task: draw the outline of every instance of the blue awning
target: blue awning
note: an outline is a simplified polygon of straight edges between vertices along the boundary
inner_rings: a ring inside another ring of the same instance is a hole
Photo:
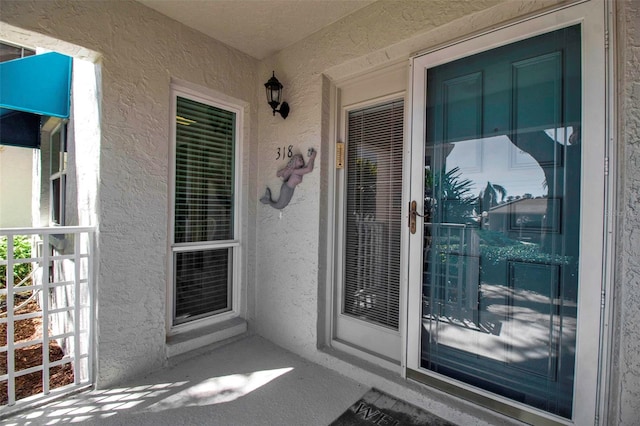
[[[41,116],[51,116],[63,118],[68,118],[70,111],[70,97],[72,57],[52,52],[0,63],[0,144],[21,146],[35,148],[39,147]]]

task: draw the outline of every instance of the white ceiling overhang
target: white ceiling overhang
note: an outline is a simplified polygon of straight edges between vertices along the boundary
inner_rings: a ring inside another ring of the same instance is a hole
[[[352,13],[376,0],[200,0],[137,0],[141,3],[171,18],[249,55],[260,60],[268,57]]]

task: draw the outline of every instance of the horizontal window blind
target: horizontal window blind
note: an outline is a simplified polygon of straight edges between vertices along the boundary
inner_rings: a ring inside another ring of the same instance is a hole
[[[231,272],[232,248],[223,249],[207,250],[188,252],[175,252],[176,287],[175,300],[175,323],[178,324],[229,310],[231,305]]]
[[[234,225],[236,113],[213,106],[178,96],[176,106],[174,243],[197,243],[186,251],[182,248],[174,251],[174,325],[232,310],[233,266],[234,248],[222,243],[220,247],[215,247],[216,243],[236,239]]]
[[[343,313],[370,322],[397,329],[399,320],[400,240],[402,222],[401,213],[403,122],[404,100],[399,100],[349,112],[347,138],[345,256],[345,273]]]
[[[235,150],[235,113],[187,99],[178,97],[177,102],[176,133],[175,217],[175,243],[214,241],[233,239],[234,158]]]

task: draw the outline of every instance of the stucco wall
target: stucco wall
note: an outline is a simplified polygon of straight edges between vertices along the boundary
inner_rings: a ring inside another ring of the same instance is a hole
[[[132,375],[161,366],[165,360],[165,336],[168,194],[168,171],[170,110],[170,81],[172,77],[204,86],[255,106],[257,62],[252,58],[209,38],[133,1],[104,2],[70,1],[1,1],[0,12],[1,21],[28,31],[18,31],[16,42],[27,43],[31,42],[75,56],[83,54],[81,47],[98,53],[101,69],[101,136],[98,197],[99,239],[97,308],[98,316],[98,385],[104,386],[125,380]],[[245,142],[243,164],[247,188],[255,195],[256,189],[252,186],[251,147],[255,133],[255,111],[248,108],[245,120]],[[251,212],[255,197],[244,197],[242,212]],[[242,219],[244,235],[252,235],[245,213]],[[47,36],[38,38],[32,32]]]
[[[31,226],[32,177],[33,151],[32,149],[9,146],[2,146],[0,149],[0,228],[21,227],[27,227]]]
[[[26,43],[41,34],[41,45],[75,56],[99,57],[102,93],[98,216],[100,223],[98,277],[99,359],[99,385],[107,385],[162,365],[164,361],[167,239],[169,124],[169,84],[171,76],[210,88],[250,103],[243,160],[245,189],[242,208],[245,243],[244,287],[249,316],[259,333],[281,345],[324,364],[330,362],[316,347],[323,336],[318,334],[318,324],[323,323],[327,263],[325,248],[330,190],[327,151],[333,140],[327,124],[331,115],[328,98],[330,82],[407,58],[413,53],[447,43],[555,4],[561,0],[383,1],[363,9],[260,63],[134,2],[40,1],[1,1],[0,20],[25,30],[12,41]],[[618,424],[631,424],[639,417],[640,385],[640,263],[640,219],[637,214],[640,189],[640,70],[640,21],[637,0],[624,0],[618,10],[618,42],[620,138],[619,143],[619,226],[617,231],[616,298],[612,395],[612,415]],[[281,212],[256,202],[268,184],[278,196],[280,181],[274,174],[287,160],[276,160],[276,148],[289,146],[304,154],[310,146],[320,150],[315,170],[297,187],[291,204]],[[272,116],[264,100],[263,84],[273,69],[285,88],[285,99],[292,107],[287,120]]]
[[[327,216],[332,213],[327,209],[331,194],[327,154],[334,140],[326,126],[330,118],[328,95],[331,82],[408,57],[414,53],[457,40],[560,2],[446,2],[385,2],[365,8],[264,61],[261,73],[265,81],[273,68],[285,87],[285,100],[291,104],[292,112],[284,123],[279,117],[260,116],[260,156],[259,191],[267,184],[278,186],[275,172],[282,164],[275,161],[275,147],[292,144],[303,152],[309,146],[320,147],[320,156],[314,172],[297,188],[292,203],[280,214],[265,206],[257,206],[257,263],[260,277],[257,282],[257,325],[260,333],[279,344],[322,363],[332,364],[315,347],[324,340],[327,287],[331,272],[325,269],[331,262],[326,256]],[[640,186],[640,46],[640,4],[635,0],[626,0],[617,3],[618,46],[619,108],[621,129],[618,144],[618,217],[620,221],[616,236],[618,253],[614,262],[617,273],[615,285],[615,329],[612,334],[614,363],[608,385],[612,396],[610,424],[636,424],[640,414],[640,333],[640,219],[638,213]]]
[[[617,30],[618,44],[617,49],[618,83],[617,87],[619,116],[618,123],[618,152],[619,161],[617,217],[619,221],[617,232],[618,237],[615,288],[615,316],[613,373],[611,386],[612,402],[611,407],[611,424],[636,425],[640,416],[640,2],[633,0],[617,1]]]
[[[285,87],[284,99],[291,105],[291,113],[284,122],[280,117],[260,116],[260,165],[258,179],[259,192],[266,185],[280,187],[275,173],[285,162],[275,160],[277,147],[291,144],[304,154],[309,146],[320,150],[315,172],[306,176],[296,190],[291,204],[280,213],[267,206],[257,206],[257,267],[259,277],[256,283],[258,332],[285,347],[311,357],[317,356],[316,346],[324,338],[316,331],[324,329],[323,307],[326,290],[327,265],[325,241],[329,231],[326,220],[328,196],[327,189],[328,175],[326,154],[334,140],[325,126],[330,119],[327,97],[329,82],[409,58],[412,53],[455,40],[553,5],[560,1],[513,2],[500,0],[464,1],[419,1],[382,1],[362,9],[267,59],[261,65],[261,74],[266,82],[272,68]]]

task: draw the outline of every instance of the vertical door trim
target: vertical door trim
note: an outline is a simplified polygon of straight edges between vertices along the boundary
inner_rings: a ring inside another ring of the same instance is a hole
[[[346,114],[351,110],[396,99],[404,99],[405,109],[403,128],[403,183],[407,169],[408,137],[406,122],[408,108],[407,97],[407,61],[403,60],[354,77],[333,82],[330,95],[334,112],[331,116],[332,136],[329,162],[331,190],[329,210],[332,223],[329,224],[330,233],[327,246],[333,249],[329,256],[328,264],[333,266],[332,272],[328,277],[328,286],[326,294],[329,301],[326,312],[329,318],[325,322],[327,328],[328,344],[339,350],[344,351],[401,374],[404,373],[405,346],[406,294],[406,267],[406,248],[405,230],[402,226],[400,245],[400,269],[399,322],[398,326],[399,344],[398,359],[391,360],[377,354],[373,354],[337,338],[336,333],[337,328],[336,321],[341,312],[340,284],[343,280],[344,266],[344,231],[345,179],[340,170],[336,169],[335,154],[335,142],[345,142]],[[406,189],[403,185],[402,202],[402,217],[405,217]],[[381,78],[386,84],[376,84]],[[371,328],[382,328],[373,323]]]

